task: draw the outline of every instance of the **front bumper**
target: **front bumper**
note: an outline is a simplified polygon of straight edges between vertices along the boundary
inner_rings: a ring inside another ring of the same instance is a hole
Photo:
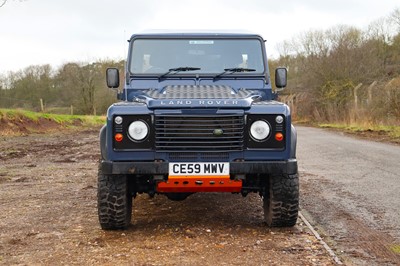
[[[297,162],[296,158],[283,161],[256,161],[234,162],[230,162],[230,174],[233,175],[260,174],[296,174],[298,170]],[[104,160],[100,162],[100,168],[104,174],[118,174],[141,175],[168,175],[169,167],[169,162],[120,162],[104,161]]]

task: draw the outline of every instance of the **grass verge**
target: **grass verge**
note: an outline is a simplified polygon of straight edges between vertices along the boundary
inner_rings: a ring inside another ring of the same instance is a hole
[[[334,123],[326,123],[322,124],[318,124],[318,127],[334,129],[346,132],[347,133],[353,134],[368,138],[373,140],[394,142],[400,144],[400,126],[395,126],[373,125],[346,124]]]
[[[42,113],[16,109],[0,109],[0,135],[25,135],[31,133],[42,133],[54,131],[62,129],[75,129],[97,127],[105,124],[105,117],[99,116],[73,115],[66,115]]]

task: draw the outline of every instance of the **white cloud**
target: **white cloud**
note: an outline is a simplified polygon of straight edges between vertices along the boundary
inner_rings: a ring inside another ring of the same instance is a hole
[[[102,58],[124,58],[127,45],[126,41],[133,33],[147,29],[243,29],[261,34],[267,41],[268,54],[275,53],[276,44],[297,34],[312,29],[325,29],[337,24],[347,24],[361,27],[378,18],[387,15],[400,5],[398,1],[388,0],[375,1],[347,0],[326,1],[312,0],[297,1],[291,0],[280,2],[269,0],[213,0],[193,1],[185,0],[165,1],[149,0],[145,1],[133,0],[114,1],[108,0],[72,0],[66,1],[34,0],[10,1],[0,9],[0,72],[20,69],[33,64],[43,64],[48,63],[56,66],[69,61],[84,61]]]

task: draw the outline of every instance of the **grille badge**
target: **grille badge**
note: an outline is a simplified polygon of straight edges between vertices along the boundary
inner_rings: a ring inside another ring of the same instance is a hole
[[[213,135],[218,136],[222,136],[223,134],[223,130],[221,129],[214,129],[213,134]]]

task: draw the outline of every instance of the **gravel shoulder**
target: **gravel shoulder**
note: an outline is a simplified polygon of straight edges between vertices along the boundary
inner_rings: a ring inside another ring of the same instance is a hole
[[[301,205],[305,214],[312,220],[312,224],[330,241],[330,245],[335,247],[336,254],[340,255],[348,264],[363,265],[399,265],[400,261],[399,249],[400,245],[400,203],[399,199],[400,183],[400,146],[393,144],[383,143],[354,138],[340,132],[335,132],[308,127],[298,127],[298,157],[301,180]]]
[[[106,265],[246,265],[334,265],[331,258],[300,219],[295,227],[288,229],[268,228],[263,222],[262,202],[258,195],[250,195],[245,198],[232,194],[196,194],[181,202],[172,202],[161,196],[149,199],[147,195],[139,195],[134,201],[132,225],[127,231],[104,231],[100,229],[97,218],[97,164],[99,156],[97,130],[86,130],[14,137],[1,137],[0,142],[0,265],[49,265],[60,264],[91,265],[95,264]]]

